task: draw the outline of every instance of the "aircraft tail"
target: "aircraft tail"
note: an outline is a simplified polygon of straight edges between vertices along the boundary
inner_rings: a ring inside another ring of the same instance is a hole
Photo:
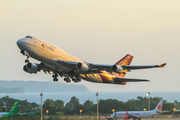
[[[159,113],[163,112],[162,111],[163,104],[164,100],[162,98],[154,110]]]
[[[16,102],[15,103],[9,112],[19,112],[19,104],[20,103]]]
[[[17,102],[16,102],[11,109],[11,110],[2,116],[1,115],[1,119],[14,117],[20,115],[20,112],[18,111],[19,107],[19,103]]]
[[[116,63],[114,64],[117,65],[130,65],[133,58],[133,56],[129,54],[128,54],[125,56],[120,60]]]
[[[130,65],[133,58],[133,56],[129,54],[128,54],[125,56],[116,63],[114,64],[117,65]],[[124,78],[127,71],[128,70],[125,70],[120,74],[117,75],[122,76],[120,77]],[[126,82],[123,83],[126,84]],[[116,74],[118,73],[114,73]]]

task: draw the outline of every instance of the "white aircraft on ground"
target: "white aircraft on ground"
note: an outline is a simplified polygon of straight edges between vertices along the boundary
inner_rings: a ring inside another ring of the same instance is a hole
[[[86,62],[80,59],[70,55],[64,51],[57,47],[48,43],[38,39],[32,36],[25,36],[27,37],[21,39],[17,41],[17,44],[20,49],[22,54],[28,57],[25,61],[27,63],[23,68],[25,72],[32,73],[36,73],[42,70],[46,73],[49,72],[49,73],[53,72],[53,81],[58,81],[58,76],[64,77],[64,81],[69,82],[71,82],[71,78],[74,82],[78,82],[82,79],[92,82],[101,83],[119,84],[124,85],[128,82],[148,81],[149,80],[140,79],[136,79],[124,78],[125,75],[127,71],[138,69],[152,68],[157,67],[163,67],[167,64],[166,63],[159,65],[130,65],[133,58],[134,57],[128,54],[116,63],[114,65],[110,65],[96,64]],[[41,62],[40,64],[36,63],[32,63],[29,61],[29,57],[31,57]]]
[[[142,117],[150,117],[161,114],[162,112],[163,114],[162,109],[164,100],[162,99],[161,99],[157,106],[156,107],[156,108],[150,111],[122,111],[114,112],[114,113],[110,115],[110,119],[115,119],[119,118],[128,119],[133,118],[133,120],[137,119],[140,120],[141,120]],[[167,112],[166,110],[165,112]]]

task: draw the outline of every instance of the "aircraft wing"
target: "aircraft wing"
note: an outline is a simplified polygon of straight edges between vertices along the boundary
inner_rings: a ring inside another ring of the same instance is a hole
[[[120,66],[124,69],[123,70],[131,71],[129,70],[143,69],[152,68],[163,67],[167,64],[165,63],[164,63],[160,65],[122,65]],[[104,70],[109,72],[113,72],[112,69],[113,65],[109,65],[97,64],[91,64],[91,68],[93,69]]]
[[[90,69],[92,72],[97,73],[101,73],[101,70],[110,72],[114,72],[112,70],[113,65],[99,64],[85,63]],[[131,71],[130,70],[142,69],[153,68],[159,67],[163,67],[167,64],[165,62],[164,64],[158,65],[122,65],[120,66],[124,69],[123,70]],[[70,68],[74,70],[78,68],[76,67],[79,62],[67,61],[61,60],[57,60],[57,64],[58,63],[65,66]]]
[[[132,118],[139,119],[140,117],[139,116],[135,116],[128,114],[128,118]]]
[[[142,69],[153,68],[159,67],[163,67],[167,64],[165,63],[164,63],[160,65],[125,65],[121,66],[125,69],[130,70]]]
[[[57,64],[58,63],[72,69],[77,69],[76,66],[78,63],[78,62],[69,61],[61,60],[57,60]]]
[[[137,119],[140,119],[140,116],[138,115],[134,115],[136,116],[129,114],[128,115],[128,110],[125,115],[124,113],[123,119],[127,119],[131,118],[135,119],[133,118]]]

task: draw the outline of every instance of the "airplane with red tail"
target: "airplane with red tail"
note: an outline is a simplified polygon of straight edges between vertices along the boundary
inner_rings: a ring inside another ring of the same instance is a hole
[[[133,58],[133,56],[129,54],[128,54],[116,63],[112,65],[96,64],[86,62],[67,53],[61,49],[55,46],[32,36],[25,36],[27,37],[17,40],[17,44],[22,54],[28,58],[24,61],[28,64],[24,65],[23,70],[28,73],[36,73],[42,70],[43,71],[47,74],[48,72],[49,74],[53,73],[52,78],[53,76],[53,81],[58,81],[58,76],[63,77],[64,77],[64,81],[69,82],[71,82],[71,80],[75,82],[80,82],[82,78],[83,79],[87,81],[99,83],[104,83],[115,84],[124,85],[128,82],[135,82],[150,81],[145,79],[140,79],[124,78],[126,73],[131,70],[150,68],[156,68],[161,67],[159,68],[165,67],[166,63],[159,65],[130,65]],[[31,57],[41,62],[42,63],[31,63],[29,60],[30,56]]]
[[[142,117],[150,117],[161,114],[162,113],[167,112],[169,111],[162,111],[163,104],[164,100],[162,99],[161,99],[157,106],[156,107],[156,108],[150,111],[122,111],[114,112],[114,113],[110,115],[110,119],[108,120],[111,120],[119,118],[128,119],[133,118],[133,120],[137,120],[135,119],[141,120]]]

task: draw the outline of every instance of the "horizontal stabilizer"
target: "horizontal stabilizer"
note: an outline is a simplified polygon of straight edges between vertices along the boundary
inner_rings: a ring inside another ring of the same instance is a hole
[[[112,80],[115,82],[113,83],[118,84],[122,82],[143,82],[148,81],[150,80],[143,79],[139,79],[125,78],[116,78]]]

